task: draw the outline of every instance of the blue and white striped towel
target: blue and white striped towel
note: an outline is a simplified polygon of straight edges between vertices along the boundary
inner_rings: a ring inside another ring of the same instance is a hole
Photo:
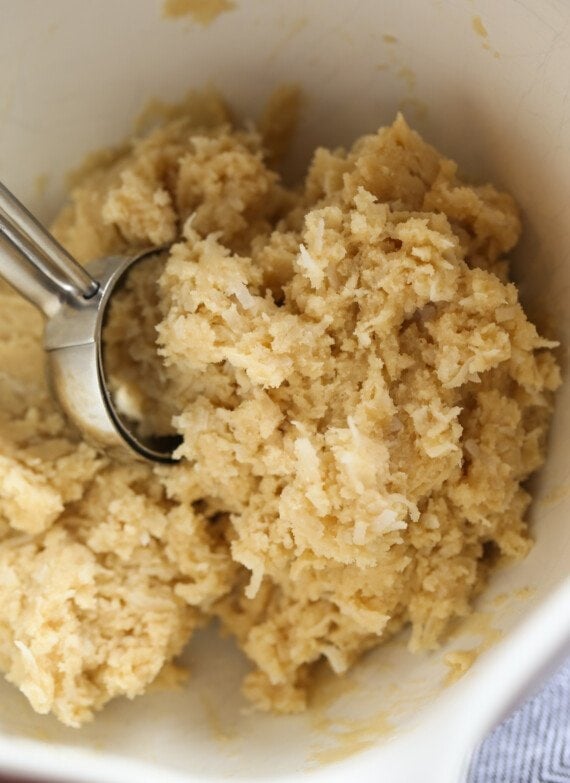
[[[477,750],[470,766],[467,783],[570,783],[570,658],[548,682],[543,689],[490,733]]]

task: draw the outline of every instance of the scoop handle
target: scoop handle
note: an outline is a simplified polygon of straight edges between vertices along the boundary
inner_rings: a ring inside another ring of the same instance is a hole
[[[98,291],[99,285],[68,253],[12,193],[0,181],[0,275],[23,296],[42,311],[48,319],[57,312],[63,302],[80,304]]]

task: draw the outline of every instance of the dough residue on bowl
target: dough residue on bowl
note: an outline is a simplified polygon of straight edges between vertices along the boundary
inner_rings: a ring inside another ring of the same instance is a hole
[[[324,660],[341,675],[367,650],[409,624],[412,651],[437,648],[453,619],[467,614],[497,556],[523,558],[531,545],[524,517],[530,498],[521,483],[543,463],[546,433],[559,372],[551,347],[524,314],[505,259],[520,237],[520,221],[512,198],[490,185],[466,186],[453,163],[422,140],[399,115],[393,125],[361,138],[349,150],[316,150],[303,184],[287,189],[267,162],[275,156],[260,132],[235,126],[222,103],[206,97],[203,110],[173,118],[86,170],[53,228],[57,236],[79,260],[174,242],[162,265],[140,268],[116,301],[106,331],[108,367],[117,391],[146,426],[183,435],[179,465],[116,464],[80,440],[51,402],[43,377],[40,318],[3,284],[0,293],[0,667],[37,710],[77,727],[113,697],[140,695],[181,650],[197,626],[216,616],[253,662],[243,690],[256,707],[284,712],[303,710],[314,664]]]
[[[168,19],[174,19],[190,17],[194,21],[204,26],[208,26],[219,16],[224,13],[235,9],[236,3],[232,0],[164,0],[163,9],[163,16]]]

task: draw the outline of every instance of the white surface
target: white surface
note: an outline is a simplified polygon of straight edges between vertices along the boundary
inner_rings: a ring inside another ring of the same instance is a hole
[[[293,164],[298,171],[315,145],[345,143],[389,120],[402,105],[410,121],[476,179],[488,177],[512,190],[524,210],[525,234],[514,268],[531,311],[566,346],[570,345],[570,222],[567,217],[570,199],[570,4],[561,0],[420,0],[401,3],[375,0],[237,0],[238,10],[222,15],[209,28],[161,18],[160,0],[19,0],[0,0],[0,177],[43,216],[50,215],[62,194],[64,174],[90,150],[123,139],[148,98],[179,99],[189,88],[209,82],[222,89],[242,115],[255,115],[274,86],[288,80],[301,83],[307,97]],[[350,678],[352,688],[326,708],[290,719],[247,714],[237,688],[246,664],[230,643],[219,641],[213,632],[196,638],[187,652],[194,673],[186,689],[111,704],[94,723],[78,733],[32,713],[20,693],[0,683],[0,770],[18,770],[99,783],[121,783],[153,779],[166,783],[244,778],[250,780],[340,780],[457,783],[476,739],[534,682],[570,640],[570,563],[569,383],[559,393],[548,464],[536,484],[537,498],[531,513],[537,544],[525,562],[497,574],[481,606],[490,608],[493,596],[507,592],[514,596],[493,610],[492,626],[504,630],[504,640],[480,658],[463,680],[444,690],[441,654],[414,658],[398,642],[368,656]],[[480,16],[488,32],[487,41],[475,33],[472,17]],[[481,639],[454,639],[449,648],[472,647]],[[345,760],[325,766],[325,760],[361,749]],[[38,194],[37,176],[48,176],[46,193]],[[533,587],[531,598],[517,598],[512,591]],[[383,730],[387,714],[397,728],[393,733]]]

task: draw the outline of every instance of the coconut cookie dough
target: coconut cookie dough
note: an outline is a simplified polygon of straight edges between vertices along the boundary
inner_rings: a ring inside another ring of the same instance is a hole
[[[7,287],[0,287],[0,668],[38,710],[77,727],[114,696],[141,694],[183,647],[196,627],[215,617],[235,636],[253,665],[243,691],[257,707],[286,712],[304,709],[313,665],[322,658],[340,675],[366,650],[408,625],[414,652],[438,647],[452,619],[466,615],[498,556],[522,558],[531,546],[524,517],[530,498],[521,484],[543,462],[546,432],[559,373],[551,348],[527,319],[509,277],[506,256],[519,239],[520,222],[513,199],[490,185],[468,186],[459,178],[456,165],[423,141],[399,115],[392,126],[358,140],[350,150],[316,150],[303,185],[287,189],[267,162],[275,157],[266,135],[234,126],[221,102],[207,98],[85,169],[53,230],[79,260],[173,242],[162,263],[139,269],[116,302],[106,332],[108,366],[119,401],[143,427],[182,435],[181,461],[174,466],[118,465],[80,440],[51,402],[44,382],[39,317]]]

